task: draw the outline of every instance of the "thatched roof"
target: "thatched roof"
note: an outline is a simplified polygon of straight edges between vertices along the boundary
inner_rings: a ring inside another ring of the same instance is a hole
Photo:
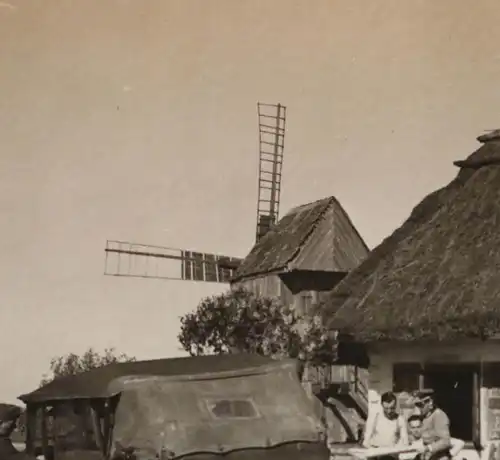
[[[232,281],[239,281],[243,279],[267,274],[292,270],[313,270],[339,272],[345,273],[356,267],[367,255],[369,250],[345,211],[335,197],[329,197],[317,201],[296,207],[283,217],[253,248],[247,257],[243,260]]]
[[[356,339],[364,342],[382,340],[451,340],[463,338],[484,338],[496,335],[500,330],[500,130],[477,138],[485,144],[466,159],[455,163],[461,170],[451,183],[427,196],[413,211],[404,224],[372,251],[368,258],[333,290],[322,307],[330,327],[353,335]]]
[[[169,376],[192,375],[239,370],[269,364],[275,362],[270,358],[252,354],[226,354],[224,355],[215,355],[161,359],[118,363],[114,363],[76,375],[71,375],[59,378],[30,393],[19,397],[24,403],[81,398],[100,398],[106,396],[109,384],[118,377],[137,375]]]

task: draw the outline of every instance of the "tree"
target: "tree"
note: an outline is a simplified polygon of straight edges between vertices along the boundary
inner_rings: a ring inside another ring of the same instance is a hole
[[[39,386],[42,386],[56,379],[64,376],[77,374],[109,364],[119,362],[126,362],[135,361],[135,357],[130,357],[123,353],[117,354],[115,348],[109,348],[105,349],[103,354],[100,354],[91,347],[84,354],[80,355],[72,353],[65,355],[54,357],[50,363],[50,375],[44,375]]]
[[[306,316],[300,316],[291,307],[281,304],[278,300],[258,296],[242,288],[203,299],[194,312],[187,314],[181,318],[181,330],[177,338],[184,349],[192,355],[217,354],[240,352],[256,353],[261,355],[273,357],[291,357],[312,362],[329,363],[335,359],[336,351],[336,339],[323,328],[322,318],[317,309]]]

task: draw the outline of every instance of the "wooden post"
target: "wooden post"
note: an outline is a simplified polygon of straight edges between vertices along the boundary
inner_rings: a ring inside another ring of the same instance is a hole
[[[359,369],[358,365],[355,365],[354,368],[354,390],[356,394],[359,393]]]
[[[111,398],[108,398],[104,406],[104,413],[102,430],[103,432],[103,438],[105,446],[105,456],[107,457],[111,450],[111,425],[112,405]]]
[[[418,379],[418,390],[423,390],[425,387],[425,364],[423,363],[419,363],[420,365],[420,369]]]
[[[90,401],[90,411],[92,426],[93,431],[95,440],[98,447],[102,454],[103,458],[105,458],[106,452],[106,445],[104,439],[103,434],[100,417],[100,409],[98,401]]]
[[[90,402],[87,400],[80,400],[78,403],[80,410],[80,424],[86,446],[91,446],[92,442],[92,422],[88,419],[91,417]]]
[[[106,413],[104,433],[105,440],[107,441],[107,450],[106,455],[109,456],[113,450],[113,438],[112,434],[113,428],[115,424],[115,415],[117,408],[119,397],[115,396],[108,398],[106,406]]]
[[[481,444],[481,408],[480,403],[481,401],[480,394],[482,383],[481,381],[482,367],[480,364],[477,369],[474,370],[473,381],[473,406],[472,410],[473,430],[473,441],[476,448],[480,448]]]
[[[41,427],[42,449],[42,453],[45,458],[49,457],[48,439],[47,420],[47,415],[46,410],[47,408],[45,404],[44,404],[40,406]]]
[[[27,404],[26,413],[26,452],[31,455],[35,455],[36,426],[36,422],[38,407],[34,404]]]

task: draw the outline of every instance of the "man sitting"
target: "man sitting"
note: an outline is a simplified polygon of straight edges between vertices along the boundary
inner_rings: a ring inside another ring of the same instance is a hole
[[[422,417],[419,415],[411,415],[408,419],[408,426],[409,442],[410,446],[415,447],[420,450],[424,447],[423,434],[423,428]],[[462,440],[454,438],[450,438],[450,445],[449,454],[451,458],[455,458],[463,448],[465,444]],[[404,460],[414,458],[414,454],[401,454],[399,459]]]
[[[426,390],[422,390],[416,393],[416,398],[415,405],[419,410],[422,421],[422,434],[423,446],[420,451],[421,457],[425,460],[431,459],[434,460],[446,460],[450,459],[451,438],[449,427],[449,419],[446,413],[435,405],[434,398],[434,392],[431,388]]]

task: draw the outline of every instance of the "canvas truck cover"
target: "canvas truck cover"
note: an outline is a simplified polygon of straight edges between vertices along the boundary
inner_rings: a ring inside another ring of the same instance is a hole
[[[123,377],[112,383],[121,389],[121,396],[116,410],[112,446],[134,447],[139,456],[152,458],[164,448],[173,458],[196,453],[226,453],[233,450],[271,447],[290,442],[318,442],[320,438],[320,421],[313,411],[313,407],[298,378],[295,362],[286,361],[251,369],[211,374],[172,377],[144,376]]]

